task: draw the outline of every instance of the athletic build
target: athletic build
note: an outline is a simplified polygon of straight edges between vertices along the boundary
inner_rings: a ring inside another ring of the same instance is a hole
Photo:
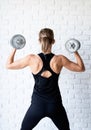
[[[62,55],[56,55],[51,52],[52,46],[53,45],[55,41],[54,39],[54,35],[52,30],[48,28],[45,28],[41,30],[39,34],[39,41],[41,45],[41,48],[42,52],[37,55],[31,54],[30,54],[23,58],[19,60],[14,61],[14,57],[16,52],[16,49],[13,49],[13,50],[9,57],[7,61],[6,67],[9,69],[21,69],[28,66],[30,67],[32,73],[35,80],[35,83],[32,97],[32,101],[30,106],[24,118],[22,123],[21,130],[32,130],[38,123],[42,118],[47,117],[51,118],[52,120],[59,130],[70,130],[69,125],[68,119],[66,113],[66,112],[63,106],[61,96],[59,89],[58,82],[59,75],[63,67],[64,67],[72,71],[79,72],[81,72],[85,70],[84,64],[78,52],[75,52],[74,55],[76,59],[76,63],[69,60],[69,59]]]

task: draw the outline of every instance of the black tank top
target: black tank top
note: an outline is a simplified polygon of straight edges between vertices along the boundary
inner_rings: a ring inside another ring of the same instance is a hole
[[[61,98],[61,97],[58,84],[58,80],[59,74],[55,73],[50,67],[50,62],[52,58],[54,55],[53,53],[47,54],[39,53],[41,54],[38,54],[42,60],[43,62],[43,66],[39,73],[35,74],[37,75],[33,74],[35,81],[34,89],[33,94],[34,95],[36,95],[48,101],[55,102],[56,100],[56,102],[60,100]],[[51,72],[52,75],[48,78],[41,76],[42,72],[46,71],[44,70],[49,70],[47,71]]]

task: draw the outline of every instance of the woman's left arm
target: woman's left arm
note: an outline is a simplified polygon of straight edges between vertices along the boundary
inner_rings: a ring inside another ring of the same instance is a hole
[[[16,53],[16,49],[13,49],[13,50],[8,58],[7,62],[6,63],[6,68],[9,69],[21,69],[25,67],[29,66],[30,61],[31,57],[30,59],[31,56],[29,55],[19,60],[14,61],[15,53]]]
[[[76,59],[76,62],[73,62],[69,60],[69,59],[64,56],[62,56],[62,63],[64,67],[72,71],[81,72],[85,71],[85,67],[83,61],[81,57],[78,53],[79,52],[75,52],[74,54]]]

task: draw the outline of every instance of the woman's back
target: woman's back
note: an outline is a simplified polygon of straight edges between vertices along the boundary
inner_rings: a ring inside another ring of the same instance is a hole
[[[31,71],[33,74],[37,74],[37,73],[41,71],[39,70],[41,70],[43,66],[43,62],[39,55],[33,55],[31,56],[30,54],[30,60],[31,58],[30,63]],[[54,55],[51,59],[50,61],[50,65],[49,63],[51,70],[52,68],[52,72],[53,71],[57,74],[59,74],[62,68],[62,65],[61,56]],[[46,71],[42,73],[42,76],[46,77],[46,78],[51,76],[51,73],[50,72],[46,70]],[[45,54],[41,53],[45,56],[47,56],[48,55],[53,53]],[[32,64],[31,62],[32,60]]]
[[[53,60],[54,54],[52,53],[47,54],[41,53],[39,54],[38,55],[42,61],[42,66],[40,70],[37,70],[39,71],[35,74],[33,74],[35,81],[33,96],[36,95],[39,97],[41,97],[41,98],[51,102],[56,102],[61,101],[61,98],[58,84],[59,72],[58,74],[54,72],[53,67],[50,65],[53,64],[53,61],[50,60]]]

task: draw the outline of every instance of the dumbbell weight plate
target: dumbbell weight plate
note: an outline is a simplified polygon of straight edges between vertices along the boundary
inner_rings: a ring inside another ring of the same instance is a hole
[[[25,37],[19,34],[17,34],[13,36],[10,42],[13,48],[20,49],[21,49],[25,46],[26,42],[25,38],[23,38]]]
[[[80,47],[80,45],[81,45],[79,41],[75,39],[71,39],[69,40],[65,43],[65,47],[69,52],[73,53],[77,51]]]

